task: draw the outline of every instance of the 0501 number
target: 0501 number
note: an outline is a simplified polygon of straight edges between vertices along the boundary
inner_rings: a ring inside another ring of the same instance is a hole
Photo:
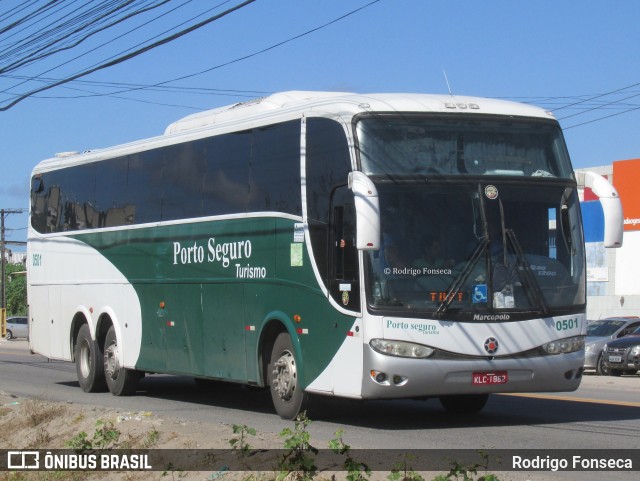
[[[558,331],[562,331],[577,328],[579,327],[578,319],[577,318],[575,319],[567,319],[556,321],[556,328]]]

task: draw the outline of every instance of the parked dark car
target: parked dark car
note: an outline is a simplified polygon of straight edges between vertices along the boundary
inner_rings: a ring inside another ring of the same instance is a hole
[[[609,370],[609,374],[615,376],[619,376],[623,374],[636,374],[640,368],[640,327],[627,336],[608,342],[605,346],[603,352],[603,361],[605,365]]]
[[[587,328],[587,336],[585,342],[585,359],[584,370],[594,370],[601,375],[609,375],[608,368],[603,362],[602,354],[604,346],[609,342],[627,335],[636,330],[640,325],[640,318],[634,317],[615,317],[588,322]]]
[[[6,319],[6,339],[9,340],[16,338],[28,338],[29,333],[27,317],[17,316],[13,316]]]

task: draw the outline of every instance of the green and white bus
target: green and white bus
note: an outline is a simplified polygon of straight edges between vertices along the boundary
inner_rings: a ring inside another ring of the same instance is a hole
[[[116,395],[132,394],[144,374],[165,373],[269,387],[277,413],[284,418],[296,417],[310,393],[364,399],[439,397],[446,410],[478,411],[492,392],[574,391],[580,384],[584,358],[585,314],[585,259],[577,183],[558,123],[550,113],[532,106],[490,99],[416,94],[371,94],[287,92],[186,117],[168,127],[163,136],[110,148],[56,156],[37,165],[32,173],[28,257],[30,349],[49,358],[75,362],[80,386],[86,392],[107,390]],[[606,218],[606,244],[621,245],[622,215],[616,192],[603,178],[587,172],[585,182],[601,196]]]

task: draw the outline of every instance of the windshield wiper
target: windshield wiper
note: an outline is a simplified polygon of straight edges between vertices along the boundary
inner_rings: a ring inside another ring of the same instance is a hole
[[[471,273],[477,262],[487,249],[489,245],[489,240],[487,236],[483,236],[480,241],[469,260],[462,271],[454,281],[443,302],[439,306],[434,313],[434,317],[441,318],[448,310],[450,306]]]
[[[520,277],[524,285],[528,297],[532,305],[537,306],[541,315],[546,316],[549,314],[549,310],[538,282],[533,273],[515,233],[512,229],[505,229],[506,236],[510,242],[516,255],[518,269],[521,275]]]

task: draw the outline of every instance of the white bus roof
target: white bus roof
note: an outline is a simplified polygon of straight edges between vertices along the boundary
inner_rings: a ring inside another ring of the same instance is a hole
[[[295,110],[301,112],[319,110],[345,115],[362,113],[367,111],[380,112],[409,112],[413,111],[440,112],[465,111],[490,114],[553,118],[552,114],[534,106],[507,101],[485,98],[443,95],[413,94],[361,94],[336,92],[289,91],[249,101],[189,115],[169,125],[165,131],[165,135],[209,127],[218,124],[249,117],[273,115],[274,112]]]
[[[526,104],[494,99],[463,96],[397,93],[359,94],[343,92],[290,91],[274,94],[266,97],[209,110],[187,116],[169,125],[162,136],[137,141],[117,146],[80,153],[67,152],[43,161],[34,169],[35,173],[65,166],[91,162],[197,139],[221,133],[243,130],[276,122],[294,119],[304,115],[337,116],[347,120],[357,114],[369,112],[415,112],[486,114],[553,119],[553,114],[538,107]]]

